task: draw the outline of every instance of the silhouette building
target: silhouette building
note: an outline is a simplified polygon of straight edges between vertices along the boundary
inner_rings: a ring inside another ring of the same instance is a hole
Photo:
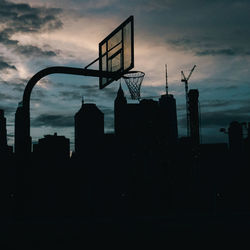
[[[55,160],[61,161],[68,160],[70,156],[70,141],[69,139],[64,137],[65,136],[58,136],[56,132],[54,135],[45,135],[43,139],[39,139],[38,144],[34,145],[33,151],[35,155],[36,155],[40,158],[44,159]]]
[[[23,107],[21,102],[19,104],[15,114],[15,143],[14,147],[15,149],[15,153],[17,156],[24,157],[28,155],[31,151],[31,138],[29,134],[29,126],[30,126],[29,122],[29,118],[27,112],[26,113]]]
[[[90,150],[94,150],[99,146],[104,134],[104,114],[100,110],[95,104],[87,103],[82,102],[82,105],[80,109],[75,115],[74,120],[75,118],[75,154],[79,156],[85,153]]]
[[[114,105],[114,123],[115,133],[118,137],[119,136],[125,133],[126,129],[126,124],[127,116],[126,118],[127,104],[127,100],[122,89],[121,84],[118,90]]]
[[[190,89],[188,93],[189,106],[190,122],[190,131],[191,143],[194,145],[199,145],[200,143],[200,137],[199,118],[199,103],[198,96],[199,98],[199,93],[197,89]]]
[[[4,110],[0,109],[0,152],[6,152],[7,148],[8,148],[7,143],[7,137],[6,122],[6,118],[4,116]]]
[[[120,85],[114,104],[115,133],[118,137],[122,137],[127,140],[134,140],[134,141],[138,140],[140,141],[145,139],[149,139],[157,131],[156,126],[158,125],[159,111],[158,102],[151,100],[144,99],[137,103],[128,103]]]
[[[160,96],[162,97],[159,99],[160,113],[160,130],[163,137],[165,137],[166,142],[170,145],[175,144],[177,143],[178,135],[177,118],[176,105],[176,101],[173,95],[169,94],[165,94]]]
[[[121,136],[125,137],[129,140],[138,140],[142,142],[146,141],[150,142],[150,139],[160,140],[169,143],[169,144],[176,143],[178,135],[177,122],[176,103],[175,98],[171,95],[162,95],[159,102],[151,99],[143,99],[138,103],[128,103],[120,85],[114,104],[115,124],[115,133],[117,136]]]

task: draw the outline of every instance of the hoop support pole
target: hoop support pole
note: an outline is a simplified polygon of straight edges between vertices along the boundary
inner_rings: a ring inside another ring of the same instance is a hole
[[[111,78],[115,78],[117,74],[113,72],[106,72],[102,71],[83,68],[66,67],[62,66],[56,66],[54,67],[49,67],[42,70],[35,74],[28,82],[25,88],[23,95],[22,104],[23,116],[23,120],[25,120],[25,127],[27,128],[24,128],[26,132],[25,133],[27,141],[30,137],[30,98],[32,90],[36,83],[44,77],[51,74],[55,74],[57,73],[64,74],[79,75],[86,76],[99,77],[101,76]],[[29,147],[24,151],[28,152],[31,152],[31,146],[28,142],[23,142],[24,147]]]

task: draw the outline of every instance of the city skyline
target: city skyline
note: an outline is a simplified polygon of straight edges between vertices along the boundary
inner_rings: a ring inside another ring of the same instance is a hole
[[[142,85],[142,97],[154,96],[158,99],[165,89],[164,64],[168,63],[169,75],[169,92],[174,94],[177,102],[179,135],[184,136],[186,131],[185,114],[185,101],[184,86],[181,82],[181,69],[188,73],[195,63],[197,67],[190,81],[190,89],[198,89],[200,94],[202,139],[204,143],[215,142],[227,142],[228,137],[218,131],[222,127],[227,127],[231,121],[247,122],[250,120],[248,100],[250,95],[249,88],[249,46],[247,42],[249,34],[247,7],[247,1],[212,1],[208,3],[193,1],[186,3],[182,1],[154,1],[154,3],[147,1],[137,1],[124,4],[119,1],[73,1],[69,10],[66,1],[0,1],[2,23],[0,37],[1,48],[0,77],[0,108],[4,109],[7,120],[8,144],[13,146],[14,126],[14,114],[18,104],[21,100],[24,88],[31,77],[38,71],[48,66],[71,66],[84,67],[98,56],[98,43],[128,16],[132,14],[135,16],[135,69],[144,71],[146,75]],[[72,145],[74,132],[74,115],[80,108],[82,95],[86,102],[95,103],[105,113],[105,132],[113,132],[113,104],[119,85],[119,81],[102,90],[98,90],[98,79],[83,77],[55,75],[41,80],[34,89],[31,99],[31,136],[35,142],[44,135],[56,132],[69,138]],[[122,85],[128,97],[128,92],[123,82]]]

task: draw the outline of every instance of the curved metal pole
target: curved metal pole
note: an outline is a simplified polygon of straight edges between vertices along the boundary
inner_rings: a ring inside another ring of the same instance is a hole
[[[31,92],[33,88],[39,80],[48,75],[57,73],[66,74],[89,76],[99,77],[100,75],[104,77],[108,77],[111,78],[115,76],[116,75],[112,72],[100,72],[99,70],[95,70],[69,67],[58,66],[46,68],[37,73],[30,79],[25,88],[23,96],[23,106],[28,108],[30,100]]]
[[[113,72],[106,72],[97,70],[93,70],[84,68],[76,68],[70,67],[57,66],[53,67],[45,68],[37,73],[30,79],[25,88],[23,96],[23,100],[22,104],[24,115],[24,117],[23,117],[26,121],[26,129],[27,137],[25,138],[30,138],[30,99],[31,93],[33,88],[39,80],[48,75],[57,73],[66,74],[78,75],[87,76],[92,76],[97,77],[101,76],[111,78],[115,77],[115,73]],[[30,148],[28,151],[30,152]]]

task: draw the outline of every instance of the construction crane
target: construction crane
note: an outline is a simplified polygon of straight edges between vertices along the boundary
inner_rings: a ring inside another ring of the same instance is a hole
[[[194,65],[189,74],[188,77],[185,76],[183,71],[181,71],[181,73],[182,77],[181,82],[184,82],[185,83],[185,87],[186,103],[186,112],[187,128],[187,136],[190,137],[190,115],[189,108],[188,87],[188,82],[196,66],[197,65]]]

